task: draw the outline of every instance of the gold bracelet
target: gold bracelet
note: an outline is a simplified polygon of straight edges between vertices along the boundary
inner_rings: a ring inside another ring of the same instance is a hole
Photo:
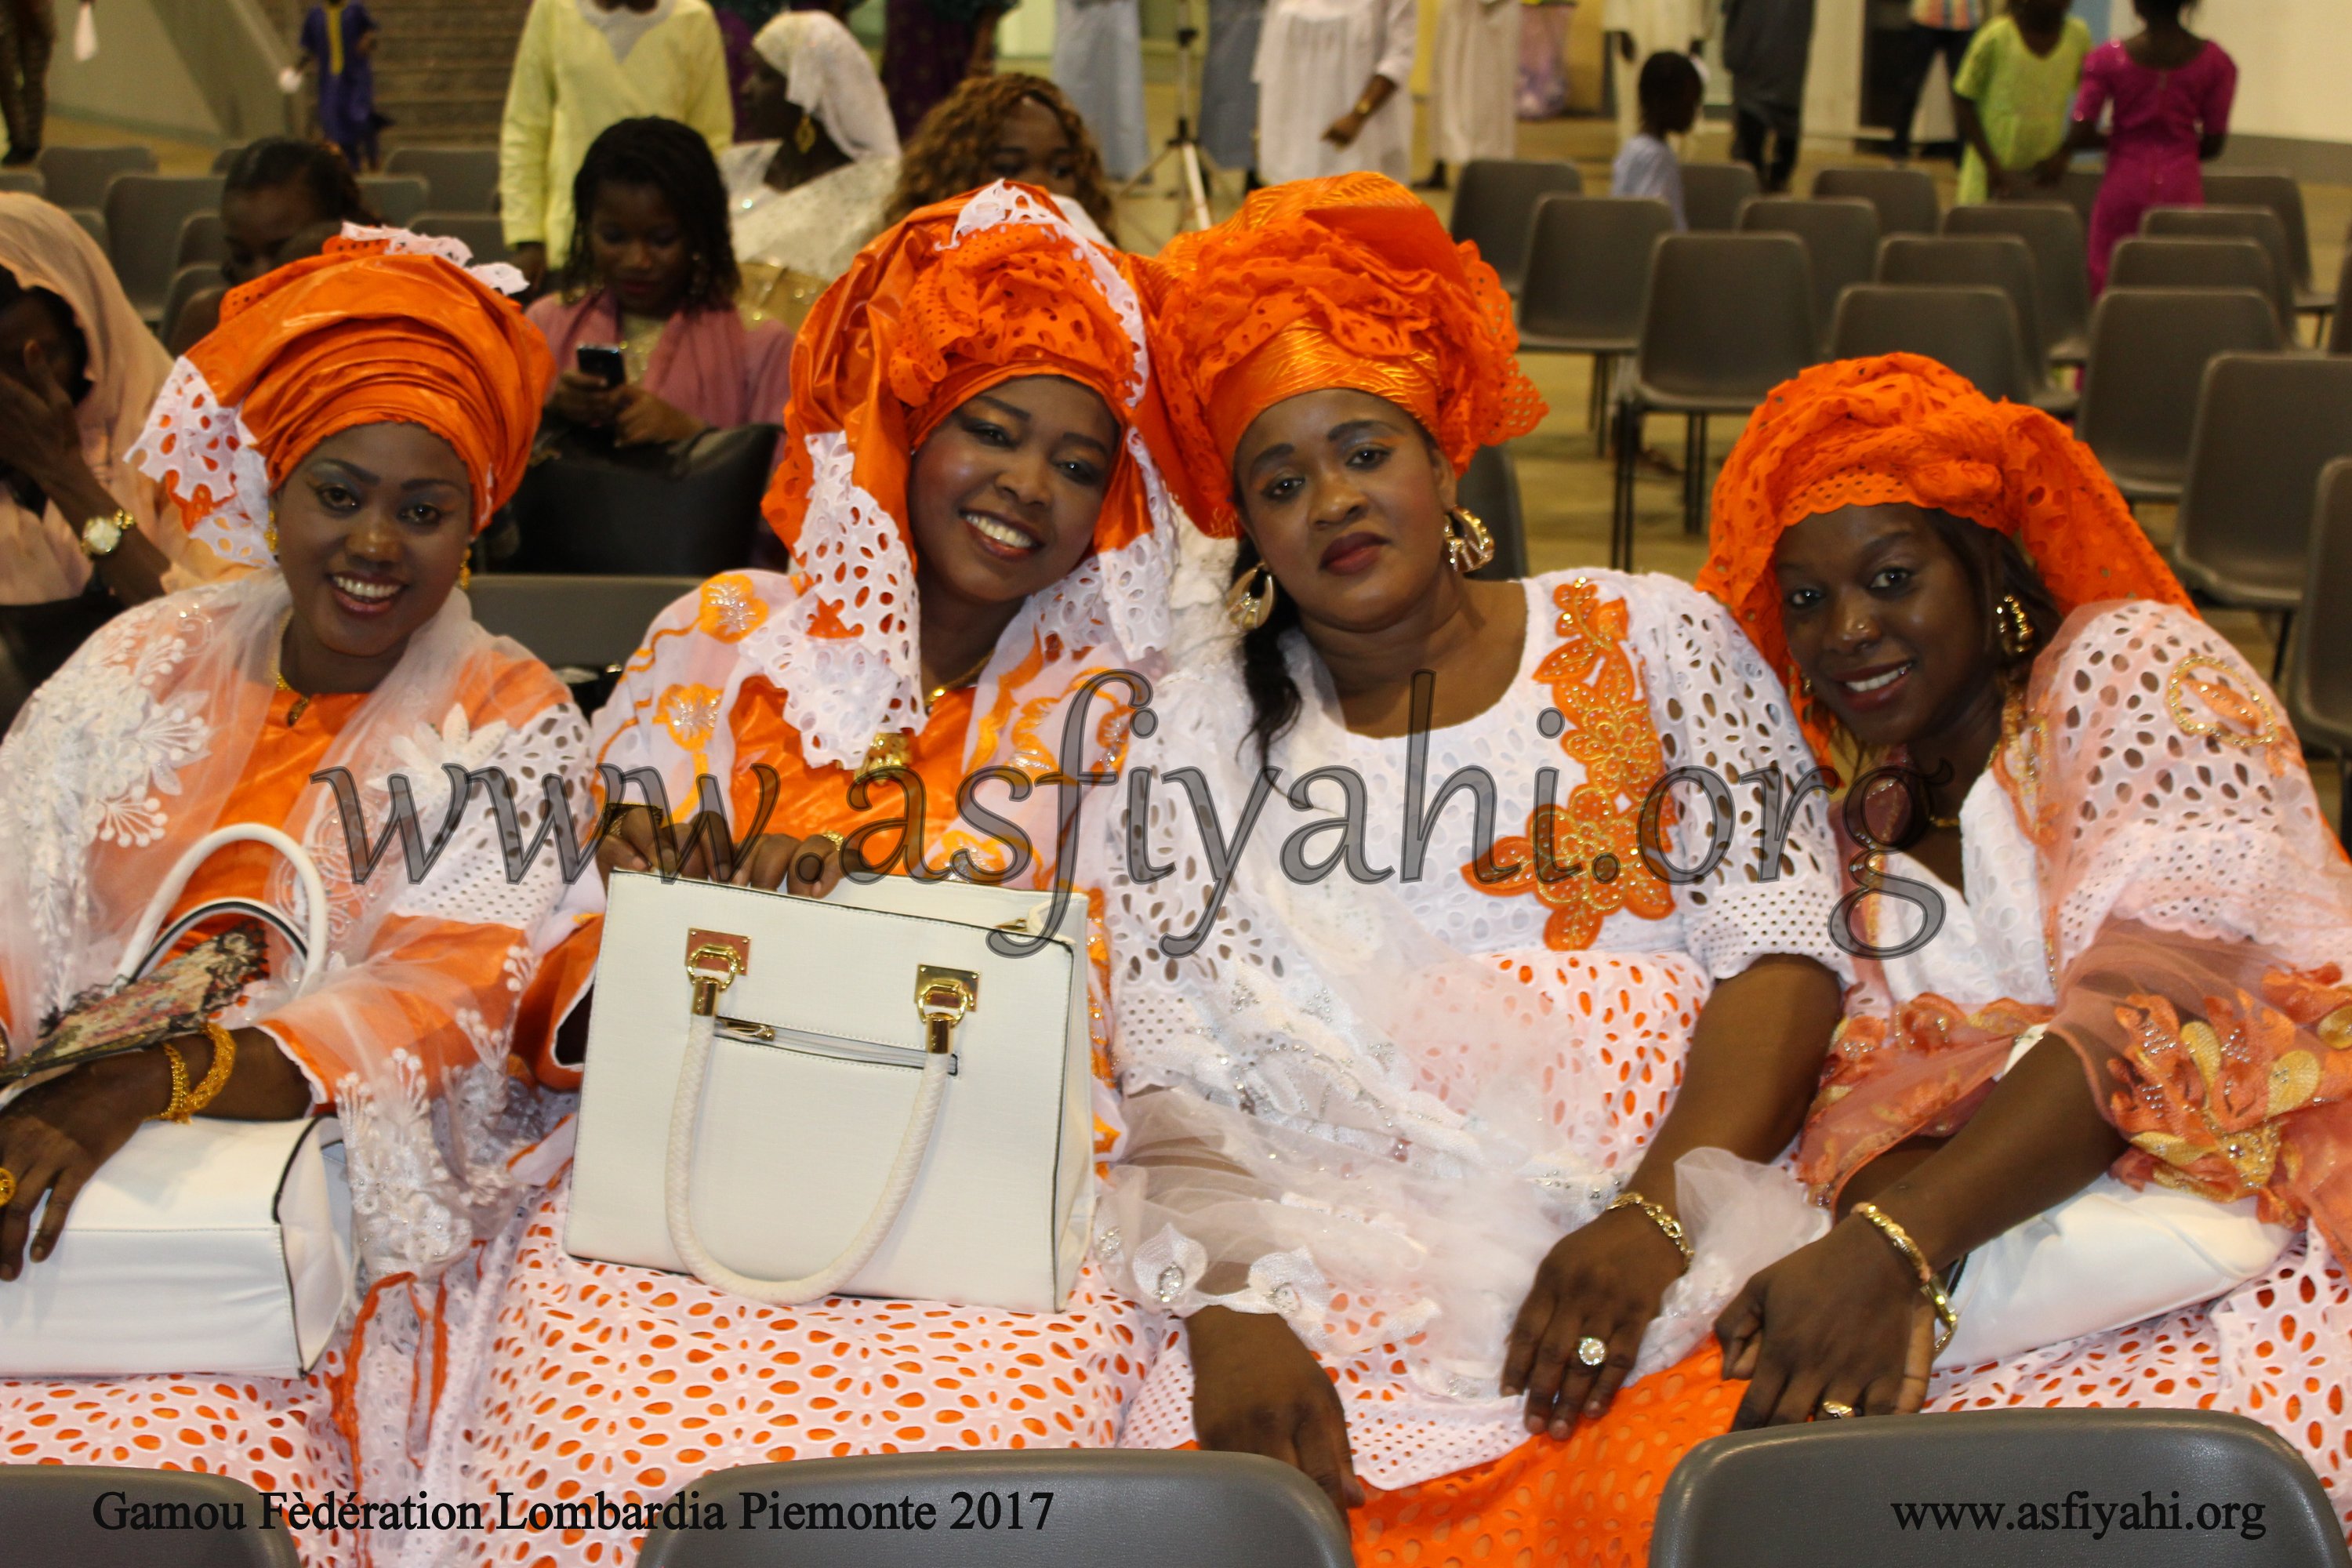
[[[1858,1203],[1851,1212],[1873,1225],[1914,1268],[1920,1291],[1927,1298],[1938,1321],[1939,1331],[1934,1347],[1939,1352],[1949,1342],[1958,1326],[1958,1315],[1928,1260],[1905,1228],[1872,1202]]]
[[[171,1094],[166,1108],[148,1119],[184,1123],[188,1121],[189,1082],[185,1061],[176,1046],[167,1041],[161,1047],[167,1060],[171,1081]]]
[[[1377,106],[1371,104],[1364,99],[1360,98],[1353,107],[1353,113],[1357,118],[1367,119],[1377,110]]]
[[[232,1034],[215,1020],[206,1019],[203,1028],[214,1046],[213,1058],[205,1077],[189,1094],[185,1120],[204,1111],[225,1087],[234,1068],[236,1054],[236,1043]]]
[[[1693,1260],[1694,1249],[1681,1223],[1661,1205],[1632,1189],[1627,1189],[1611,1202],[1603,1213],[1629,1207],[1637,1208],[1648,1217],[1680,1253],[1686,1267]]]

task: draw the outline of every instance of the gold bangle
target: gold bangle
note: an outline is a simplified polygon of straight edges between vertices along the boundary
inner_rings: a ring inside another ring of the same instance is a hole
[[[205,1110],[225,1087],[234,1068],[236,1054],[236,1043],[232,1034],[215,1020],[207,1018],[203,1026],[214,1047],[213,1057],[204,1079],[189,1093],[186,1120]]]
[[[176,1046],[167,1041],[161,1047],[167,1060],[171,1081],[171,1094],[166,1108],[148,1119],[184,1123],[188,1121],[189,1082],[185,1061]]]
[[[1353,114],[1360,119],[1367,119],[1377,110],[1377,106],[1370,103],[1365,99],[1360,98],[1353,107]]]
[[[1851,1212],[1874,1226],[1914,1268],[1921,1292],[1927,1298],[1938,1321],[1939,1331],[1934,1348],[1939,1352],[1949,1342],[1958,1326],[1958,1315],[1927,1258],[1906,1229],[1872,1202],[1858,1203]]]
[[[1686,1267],[1694,1258],[1694,1249],[1682,1225],[1661,1205],[1632,1189],[1628,1189],[1611,1201],[1604,1213],[1630,1207],[1637,1208],[1649,1218],[1679,1252]]]

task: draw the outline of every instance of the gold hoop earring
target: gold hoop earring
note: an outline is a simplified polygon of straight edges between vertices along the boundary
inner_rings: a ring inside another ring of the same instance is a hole
[[[1466,574],[1482,569],[1495,558],[1494,538],[1481,519],[1465,509],[1457,507],[1448,515],[1446,552],[1449,561],[1457,572]]]
[[[1995,627],[2000,646],[2006,656],[2012,659],[2023,658],[2033,651],[2035,634],[2032,620],[2021,603],[2014,594],[2002,595],[1995,608]]]
[[[1790,668],[1790,687],[1804,699],[1811,700],[1814,692],[1813,684],[1809,675],[1792,662]]]
[[[1261,563],[1253,573],[1234,583],[1226,592],[1223,600],[1225,613],[1235,626],[1244,631],[1253,631],[1265,625],[1273,611],[1277,592],[1277,584],[1265,566]]]

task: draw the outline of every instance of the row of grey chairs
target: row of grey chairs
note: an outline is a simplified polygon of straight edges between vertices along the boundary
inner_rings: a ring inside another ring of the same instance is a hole
[[[2242,1416],[2203,1410],[1979,1411],[1781,1426],[1715,1437],[1690,1449],[1671,1473],[1658,1500],[1651,1568],[1836,1568],[1860,1563],[1905,1568],[1967,1563],[2045,1568],[2085,1563],[2084,1546],[2126,1523],[2134,1568],[2346,1568],[2352,1560],[2328,1496],[2299,1454],[2272,1430]],[[696,1510],[647,1533],[638,1568],[1087,1568],[1114,1555],[1127,1568],[1351,1568],[1349,1523],[1299,1471],[1265,1457],[1222,1453],[1037,1449],[876,1456],[739,1467],[696,1478],[684,1493]],[[171,1561],[186,1568],[290,1568],[297,1560],[285,1528],[257,1529],[264,1500],[249,1486],[215,1475],[101,1468],[0,1466],[0,1531],[34,1562],[135,1568],[158,1561],[148,1531],[105,1530],[101,1519],[135,1500],[213,1525],[172,1532]]]
[[[161,335],[170,342],[180,310],[196,295],[221,283],[220,267],[227,253],[219,211],[208,210],[190,214],[183,223],[169,280],[152,319]],[[376,210],[389,223],[425,235],[457,238],[467,246],[477,264],[505,260],[509,253],[504,239],[502,221],[492,214],[452,212],[412,205],[391,207],[376,201]],[[424,182],[406,176],[386,176],[383,183],[411,188]]]
[[[438,211],[471,214],[495,213],[499,208],[499,155],[496,148],[409,146],[394,150],[387,157],[381,174],[361,174],[362,184],[406,178],[422,180],[433,194],[432,205]],[[240,145],[224,149],[215,159],[212,173],[225,174],[243,150]],[[380,204],[377,208],[390,222],[403,222]]]

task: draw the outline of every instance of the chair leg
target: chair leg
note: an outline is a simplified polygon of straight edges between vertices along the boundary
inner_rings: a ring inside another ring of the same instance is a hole
[[[1616,453],[1609,562],[1612,570],[1632,570],[1634,500],[1634,466],[1643,440],[1643,418],[1639,409],[1630,404],[1617,404],[1613,421]]]
[[[1588,427],[1594,433],[1597,457],[1605,457],[1608,452],[1612,383],[1613,379],[1614,356],[1603,353],[1592,356],[1592,382],[1588,405]]]
[[[1705,474],[1707,425],[1704,413],[1687,416],[1684,478],[1684,521],[1685,535],[1697,535],[1703,531],[1706,500]]]
[[[2348,852],[2352,852],[2352,752],[2339,752],[2337,759],[2339,776],[2339,803],[2338,831],[2339,842]]]
[[[2274,690],[2281,681],[2289,644],[2295,611],[2289,609],[2281,612],[2273,665],[2269,679]]]

